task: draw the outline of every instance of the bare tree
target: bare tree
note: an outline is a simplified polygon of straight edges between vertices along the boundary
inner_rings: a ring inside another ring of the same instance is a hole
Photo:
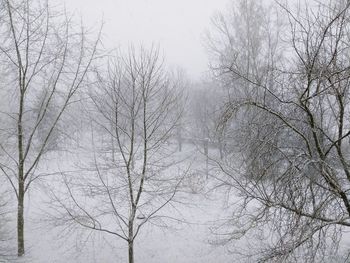
[[[178,149],[181,153],[183,142],[183,138],[186,134],[186,127],[188,126],[186,116],[187,118],[186,114],[182,114],[183,110],[184,111],[187,106],[188,102],[188,90],[192,85],[192,84],[188,75],[184,69],[180,67],[176,67],[176,68],[171,70],[169,74],[169,77],[172,81],[174,86],[176,86],[178,90],[182,92],[182,95],[178,102],[179,104],[177,111],[174,112],[174,114],[180,116],[180,118],[176,126],[176,127],[175,131],[178,145]]]
[[[25,196],[31,185],[39,176],[37,172],[40,168],[41,159],[48,152],[56,128],[63,114],[71,103],[74,96],[83,84],[91,64],[95,57],[97,41],[91,42],[87,39],[87,33],[83,27],[77,28],[73,25],[72,18],[66,14],[57,12],[50,8],[48,1],[22,0],[4,0],[0,2],[4,9],[0,31],[1,40],[0,49],[1,69],[6,77],[2,80],[4,87],[1,108],[1,122],[8,124],[6,128],[1,130],[0,136],[5,139],[0,146],[2,157],[0,168],[8,180],[18,201],[17,226],[18,248],[18,256],[23,256],[25,252],[24,243],[24,217],[23,213]]]
[[[190,92],[190,101],[188,107],[188,113],[190,121],[188,124],[189,133],[192,138],[199,140],[202,148],[203,143],[209,144],[211,146],[219,149],[220,157],[223,158],[225,150],[225,130],[221,130],[217,129],[225,102],[226,98],[224,90],[219,82],[211,81],[202,82],[197,84]]]
[[[253,36],[260,35],[259,49],[250,49],[252,33],[246,35],[247,48],[241,52],[233,45],[239,40],[241,27],[230,24],[222,17],[217,25],[220,31],[226,38],[221,47],[216,45],[216,57],[214,71],[230,84],[233,92],[222,118],[224,125],[231,125],[238,152],[225,162],[217,162],[223,173],[220,178],[225,186],[234,187],[244,197],[239,206],[235,206],[234,218],[224,231],[228,241],[250,235],[259,228],[266,241],[268,229],[273,233],[271,239],[258,253],[260,262],[282,261],[329,262],[328,254],[333,255],[338,253],[342,233],[350,226],[349,182],[349,121],[347,117],[349,113],[349,1],[334,1],[320,2],[316,1],[305,5],[300,5],[296,11],[279,3],[279,14],[285,15],[290,30],[284,29],[285,34],[271,33],[276,26],[263,27],[269,23],[261,23],[254,29],[260,31]],[[253,8],[249,16],[253,24],[257,15]],[[254,1],[240,1],[243,6],[255,5]],[[246,251],[251,256],[256,256],[256,251]],[[249,20],[243,20],[239,25],[244,25]],[[283,48],[284,52],[283,58],[279,51]],[[232,222],[237,224],[235,229]]]
[[[175,130],[181,115],[179,108],[181,92],[169,79],[165,71],[158,49],[152,48],[148,51],[141,47],[138,51],[131,47],[127,56],[111,58],[108,63],[107,73],[98,73],[96,83],[92,88],[90,96],[93,106],[89,114],[92,118],[92,133],[93,165],[87,172],[91,170],[91,176],[77,177],[75,181],[72,177],[65,177],[64,183],[67,190],[67,200],[54,193],[54,198],[58,201],[61,213],[60,217],[63,224],[74,222],[73,227],[79,226],[111,235],[127,242],[129,263],[134,263],[134,243],[142,227],[149,222],[162,219],[162,209],[176,201],[175,197],[179,189],[184,173],[178,171],[175,166],[176,161],[171,155],[177,150],[171,148],[166,142]],[[97,137],[112,138],[113,143],[109,140],[97,140]],[[167,215],[170,219],[173,215]]]

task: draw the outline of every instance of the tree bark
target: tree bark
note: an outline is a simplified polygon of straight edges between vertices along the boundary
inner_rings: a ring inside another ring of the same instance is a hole
[[[136,208],[134,204],[133,203],[132,211],[129,219],[128,234],[128,253],[129,263],[134,263],[134,246],[133,248],[134,240],[134,221],[136,212]]]
[[[17,221],[17,231],[18,251],[18,257],[22,257],[23,256],[25,252],[24,245],[24,185],[23,180],[19,180],[18,202]]]
[[[128,246],[128,255],[129,261],[127,262],[131,263],[134,263],[134,258],[133,241],[130,241],[129,239]]]
[[[24,197],[25,191],[24,187],[25,183],[24,172],[24,163],[23,140],[23,131],[22,122],[24,103],[24,88],[20,82],[20,88],[21,88],[20,92],[19,111],[19,116],[17,126],[18,153],[18,194],[17,198],[18,200],[17,223],[17,237],[18,247],[17,245],[18,253],[18,257],[22,257],[25,253],[24,246],[24,212],[23,214],[24,208]]]

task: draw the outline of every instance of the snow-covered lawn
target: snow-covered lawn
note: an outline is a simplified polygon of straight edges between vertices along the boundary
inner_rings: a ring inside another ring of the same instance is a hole
[[[186,166],[191,165],[191,172],[193,179],[188,179],[185,183],[189,185],[188,191],[179,193],[184,204],[175,207],[177,214],[173,215],[174,207],[163,209],[162,214],[177,218],[164,221],[165,225],[160,225],[147,224],[142,230],[136,241],[135,250],[136,262],[149,263],[178,263],[217,262],[224,263],[233,261],[233,255],[227,252],[225,247],[212,245],[215,240],[215,236],[210,230],[212,225],[227,212],[224,207],[223,194],[218,190],[207,192],[212,184],[212,179],[205,179],[205,158],[191,145],[186,145],[181,153],[177,153],[177,158],[186,160],[181,165]],[[38,183],[32,188],[27,197],[27,205],[25,209],[26,220],[25,225],[26,255],[21,262],[46,263],[111,263],[127,261],[127,246],[126,242],[104,233],[81,229],[77,231],[73,231],[63,226],[56,226],[47,213],[52,213],[50,205],[51,200],[46,194],[50,188],[54,188],[58,176],[53,175]],[[72,170],[72,159],[69,154],[62,154],[61,156],[47,162],[47,170]],[[15,238],[12,244],[15,248]]]

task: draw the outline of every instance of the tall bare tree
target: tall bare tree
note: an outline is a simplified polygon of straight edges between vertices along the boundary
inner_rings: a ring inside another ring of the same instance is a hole
[[[108,70],[104,73],[98,73],[96,84],[93,85],[90,96],[93,105],[89,114],[92,118],[92,125],[93,167],[86,170],[91,172],[91,176],[71,178],[65,176],[64,182],[67,190],[68,201],[54,193],[54,197],[59,203],[62,223],[74,222],[73,228],[79,226],[111,235],[128,243],[128,258],[130,263],[134,263],[134,243],[143,225],[151,221],[160,220],[162,209],[166,206],[175,202],[175,197],[179,189],[184,173],[179,172],[175,167],[176,161],[172,156],[176,149],[172,149],[166,142],[174,134],[181,115],[181,110],[179,110],[181,93],[168,77],[158,50],[154,48],[136,50],[132,47],[126,56],[111,58],[108,63]],[[105,140],[97,139],[97,138],[112,138],[113,142],[109,139]]]
[[[67,14],[57,12],[49,5],[48,1],[24,0],[2,0],[1,4],[4,8],[0,30],[0,48],[1,70],[6,76],[2,81],[5,88],[2,92],[1,117],[2,123],[6,123],[7,127],[1,130],[0,137],[5,138],[0,145],[2,156],[0,168],[8,180],[18,201],[17,226],[18,248],[18,256],[23,256],[25,252],[24,241],[24,214],[23,214],[25,195],[33,182],[39,178],[40,162],[49,149],[51,139],[59,122],[78,90],[83,84],[91,64],[95,57],[98,40],[92,42],[87,39],[87,34],[83,27],[77,28]]]
[[[239,40],[241,27],[226,23],[224,17],[218,25],[226,39],[220,46],[216,46],[215,72],[224,79],[230,82],[233,93],[223,115],[223,123],[231,125],[236,135],[236,143],[239,154],[219,163],[226,186],[235,187],[244,198],[240,206],[236,207],[235,218],[236,228],[231,224],[225,231],[227,241],[250,234],[259,229],[266,240],[268,229],[273,233],[269,243],[258,252],[260,262],[289,261],[320,262],[329,260],[326,254],[337,255],[342,233],[350,226],[349,171],[349,75],[349,1],[339,1],[309,2],[295,10],[279,3],[279,14],[287,18],[287,27],[282,35],[266,29],[275,27],[264,27],[268,23],[260,23],[260,33],[254,34],[260,36],[260,49],[250,49],[252,33],[246,35],[247,48],[241,52],[232,44]],[[254,1],[241,1],[241,6],[255,5]],[[249,17],[253,23],[256,13],[252,12]],[[279,52],[283,48],[284,56],[276,56]],[[247,251],[251,255],[257,251]],[[245,19],[240,25],[249,22]]]
[[[188,113],[190,121],[188,124],[189,133],[191,137],[201,142],[200,145],[204,143],[208,143],[218,149],[220,153],[220,157],[222,158],[224,154],[225,142],[225,131],[217,129],[217,127],[220,121],[220,117],[226,100],[225,91],[219,82],[211,81],[204,81],[197,84],[191,91],[189,96]]]

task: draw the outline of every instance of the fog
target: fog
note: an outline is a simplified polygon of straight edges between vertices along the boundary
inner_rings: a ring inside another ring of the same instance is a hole
[[[210,262],[223,263],[240,262],[347,263],[350,257],[350,3],[346,0],[279,1],[261,0],[178,0],[87,0],[0,0],[0,262],[31,263],[187,263]]]
[[[228,4],[226,0],[192,0],[188,1],[184,0],[175,1],[167,0],[103,0],[98,2],[91,0],[71,0],[65,3],[69,10],[73,10],[82,17],[83,21],[92,26],[98,21],[104,21],[104,29],[103,44],[110,48],[115,47],[124,48],[131,44],[145,44],[149,46],[153,44],[159,45],[164,53],[169,64],[175,67],[180,66],[184,68],[193,78],[200,79],[203,72],[208,70],[208,61],[205,46],[204,48],[205,32],[210,26],[210,21],[214,13],[224,9]]]

